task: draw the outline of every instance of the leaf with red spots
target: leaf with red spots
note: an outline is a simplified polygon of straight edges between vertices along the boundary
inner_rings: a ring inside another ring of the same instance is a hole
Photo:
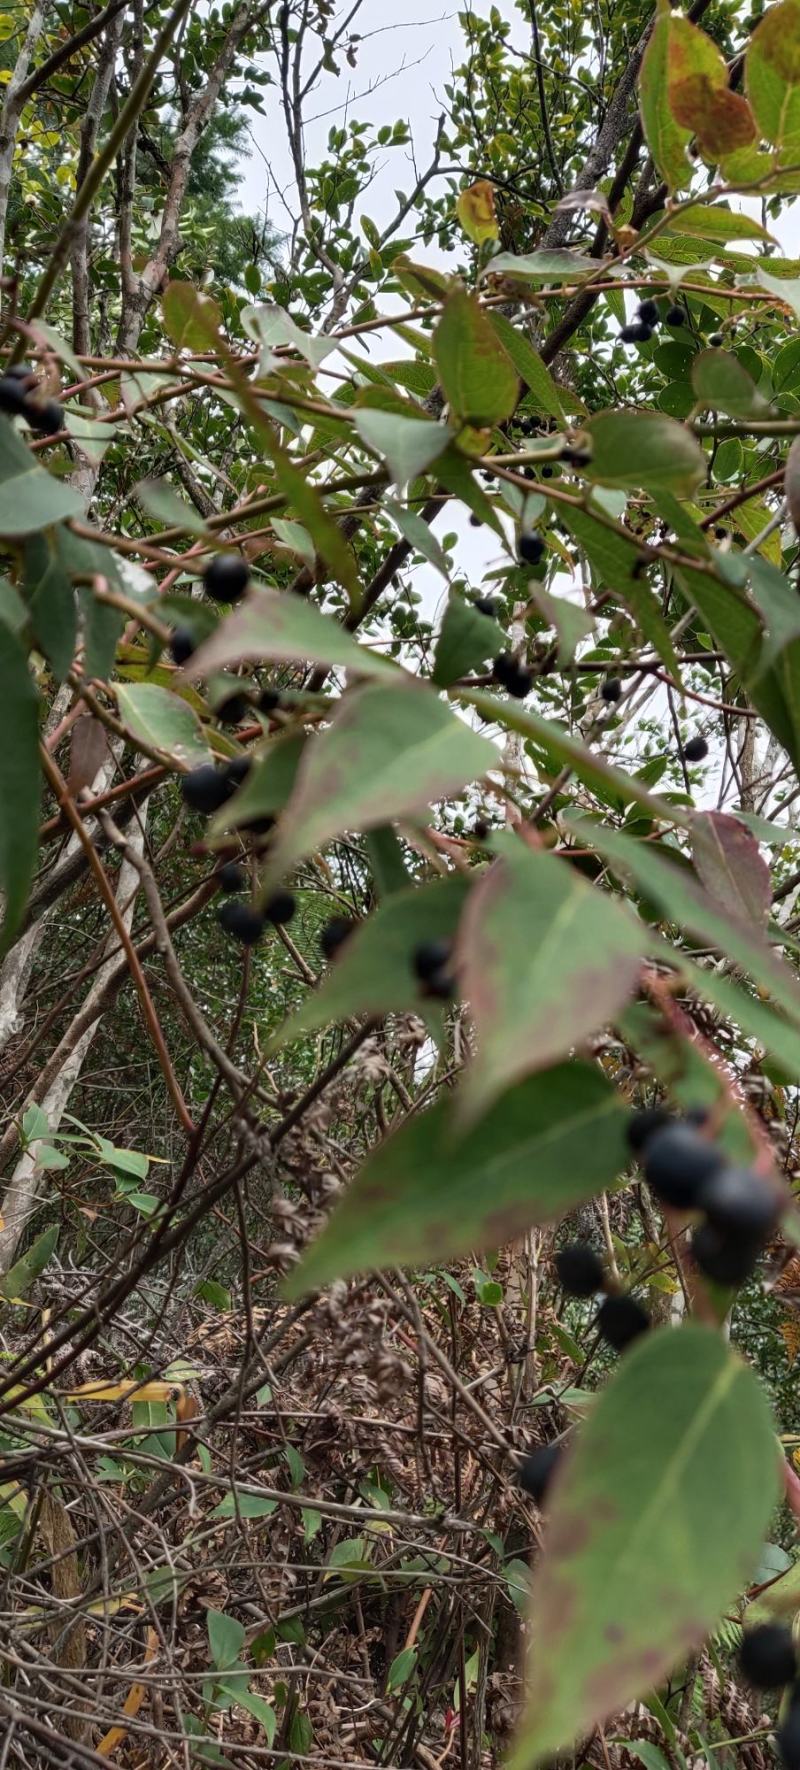
[[[447,1260],[481,1247],[500,1245],[536,1224],[558,1220],[579,1203],[613,1184],[630,1159],[625,1139],[626,1111],[622,1100],[596,1067],[574,1062],[545,1071],[509,1089],[466,1134],[453,1130],[452,1097],[445,1091],[431,1110],[412,1118],[374,1150],[355,1177],[320,1238],[312,1246],[287,1287],[294,1296],[336,1278],[393,1265]]]
[[[461,1091],[462,1119],[474,1119],[510,1083],[567,1055],[575,1045],[602,1029],[622,1007],[635,987],[641,957],[647,946],[647,932],[619,901],[596,891],[565,862],[545,852],[531,850],[516,836],[498,843],[502,855],[471,892],[459,931],[457,966],[462,992],[469,1002],[478,1037],[478,1050],[465,1075]]]
[[[795,164],[800,154],[800,0],[782,0],[781,4],[769,8],[755,29],[746,59],[746,90],[758,125],[765,138],[776,147],[784,164]]]
[[[535,1570],[531,1632],[529,1701],[509,1770],[526,1770],[587,1735],[598,1723],[649,1691],[703,1641],[752,1575],[778,1494],[778,1452],[766,1397],[753,1373],[716,1332],[696,1324],[650,1333],[627,1355],[557,1471],[550,1496],[543,1554]]]

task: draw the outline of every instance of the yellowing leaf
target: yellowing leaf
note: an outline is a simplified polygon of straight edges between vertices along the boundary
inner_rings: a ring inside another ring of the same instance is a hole
[[[459,221],[465,233],[476,244],[499,238],[499,229],[495,209],[494,188],[488,180],[479,180],[460,193],[456,206]]]

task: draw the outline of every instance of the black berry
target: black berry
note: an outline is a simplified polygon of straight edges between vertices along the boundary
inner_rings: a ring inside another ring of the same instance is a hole
[[[592,458],[591,450],[585,448],[569,447],[563,451],[562,460],[576,469],[583,467],[589,464]]]
[[[666,324],[672,327],[678,327],[685,323],[686,316],[683,308],[676,304],[669,307],[666,313],[665,320]]]
[[[212,764],[204,764],[184,775],[181,782],[181,790],[185,804],[192,810],[207,814],[213,813],[224,804],[229,795],[227,771],[218,769]]]
[[[650,327],[655,327],[659,319],[659,310],[656,302],[651,299],[645,299],[639,303],[638,310],[638,315],[639,321]]]
[[[24,389],[17,377],[8,373],[0,379],[0,410],[10,415],[18,415],[26,412],[27,402],[27,397]]]
[[[780,1688],[793,1680],[796,1674],[797,1664],[792,1634],[789,1628],[777,1622],[768,1622],[745,1631],[739,1653],[740,1668],[747,1681],[757,1689],[767,1690]]]
[[[267,685],[260,692],[257,703],[258,708],[263,714],[268,714],[279,708],[281,701],[280,691]]]
[[[247,563],[237,554],[219,554],[211,560],[204,573],[204,586],[207,593],[213,600],[223,603],[233,603],[241,598],[249,583],[249,569]]]
[[[217,882],[220,889],[226,893],[239,893],[245,889],[247,882],[247,876],[243,868],[234,862],[227,862],[221,865],[217,874]]]
[[[689,740],[684,747],[683,751],[684,757],[688,762],[699,762],[705,759],[708,754],[708,744],[706,738],[699,734]]]
[[[519,666],[511,653],[501,653],[494,659],[492,667],[492,674],[495,681],[511,691],[511,684],[516,681],[519,671]]]
[[[646,343],[652,338],[652,331],[650,326],[641,321],[635,321],[627,324],[621,328],[619,336],[622,341],[628,343]]]
[[[25,403],[24,414],[32,430],[43,435],[55,435],[65,428],[63,411],[58,401],[50,399],[41,404],[36,404],[31,401]]]
[[[549,479],[553,477],[554,471],[553,467],[546,464],[541,469],[541,477],[544,479]]]
[[[320,935],[320,947],[325,958],[329,960],[333,958],[353,931],[357,925],[353,919],[339,916],[335,916],[322,929]]]
[[[691,1241],[691,1253],[696,1265],[705,1277],[718,1284],[731,1286],[743,1284],[754,1271],[763,1246],[762,1241],[727,1235],[708,1221],[696,1228]]]
[[[253,946],[260,940],[264,929],[264,917],[250,904],[238,899],[228,899],[221,904],[217,911],[217,919],[222,928],[246,946]]]
[[[655,1132],[673,1121],[669,1112],[664,1106],[656,1106],[637,1110],[631,1114],[626,1129],[626,1138],[631,1149],[638,1154]]]
[[[714,534],[715,538],[721,541],[727,539],[727,531],[724,526],[719,525],[714,527]]]
[[[271,814],[259,814],[240,822],[239,828],[252,834],[266,835],[274,828],[275,818]]]
[[[490,618],[496,617],[496,601],[490,597],[479,597],[474,600],[473,607],[480,612]]]
[[[196,650],[196,642],[192,632],[187,626],[179,626],[173,630],[169,642],[170,654],[176,665],[182,665],[188,661]]]
[[[474,528],[479,528],[483,526],[483,520],[476,514],[471,512],[469,519],[470,526]]]
[[[602,1336],[619,1353],[650,1327],[650,1319],[644,1308],[630,1295],[608,1297],[601,1306],[597,1318],[597,1325]]]
[[[724,1157],[715,1146],[691,1127],[676,1121],[668,1124],[648,1138],[643,1150],[642,1161],[647,1181],[661,1202],[678,1209],[699,1208],[702,1190],[714,1171],[724,1163]]]
[[[716,332],[709,335],[708,342],[709,346],[714,347],[721,347],[724,341],[722,333]]]
[[[524,699],[531,690],[533,678],[530,671],[521,666],[517,665],[513,674],[506,684],[507,691],[513,698]]]
[[[228,794],[232,793],[238,785],[242,783],[250,772],[251,764],[251,758],[244,754],[231,759],[225,766],[224,772],[228,785]]]
[[[472,832],[475,840],[481,841],[485,841],[488,837],[491,831],[491,826],[485,819],[478,819],[475,824]]]
[[[539,535],[532,531],[521,533],[518,540],[518,556],[521,561],[532,566],[538,564],[542,559],[545,549],[545,543]]]
[[[216,708],[215,716],[220,722],[231,725],[239,724],[246,717],[249,710],[249,702],[247,696],[239,692],[234,692],[222,701]]]
[[[555,1259],[556,1270],[563,1289],[570,1294],[579,1297],[589,1297],[604,1288],[605,1278],[601,1260],[593,1248],[586,1243],[573,1243],[557,1252]]]
[[[702,1188],[700,1202],[709,1222],[727,1236],[766,1240],[774,1229],[780,1215],[781,1200],[768,1182],[750,1170],[732,1166],[723,1166],[711,1174]]]
[[[445,938],[423,941],[415,947],[412,956],[412,966],[417,977],[422,981],[428,983],[438,975],[449,963],[452,952],[452,940]]]
[[[563,1446],[558,1443],[539,1446],[527,1456],[517,1470],[517,1483],[534,1501],[538,1507],[542,1505],[556,1469],[561,1457]]]
[[[600,693],[603,700],[609,704],[614,704],[618,702],[621,696],[623,685],[619,678],[610,677],[603,682],[600,689]]]
[[[296,908],[296,899],[294,893],[286,889],[280,889],[271,895],[264,907],[264,917],[274,925],[283,925],[289,922],[295,914]]]

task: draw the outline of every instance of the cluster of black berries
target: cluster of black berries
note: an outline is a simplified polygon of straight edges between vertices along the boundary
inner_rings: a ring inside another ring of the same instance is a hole
[[[288,922],[294,914],[296,906],[294,895],[288,889],[275,892],[261,911],[238,895],[247,887],[247,876],[240,864],[226,861],[217,872],[217,884],[226,897],[216,914],[222,928],[247,946],[256,945],[268,923],[276,926]],[[220,766],[212,763],[202,765],[182,776],[181,787],[184,802],[190,810],[210,816],[228,801],[246,777],[251,766],[250,757],[242,755]],[[274,824],[274,817],[267,815],[252,817],[242,828],[255,835],[268,835]]]
[[[800,1770],[800,1683],[797,1677],[797,1658],[792,1634],[789,1628],[779,1623],[768,1622],[746,1631],[739,1653],[740,1668],[745,1679],[757,1690],[778,1690],[791,1685],[785,1711],[776,1731],[776,1741],[784,1770]]]
[[[452,970],[453,944],[451,939],[443,937],[424,941],[415,947],[411,956],[413,971],[422,985],[426,996],[446,1000],[450,999],[454,993],[455,982]]]
[[[704,1219],[694,1232],[691,1245],[693,1260],[705,1277],[723,1285],[739,1285],[749,1278],[781,1214],[781,1197],[775,1187],[752,1170],[733,1165],[710,1139],[702,1133],[702,1114],[674,1120],[661,1108],[634,1114],[628,1128],[628,1138],[641,1163],[649,1186],[661,1203],[673,1209],[701,1213]]]
[[[519,562],[534,566],[539,564],[545,552],[545,542],[535,531],[523,531],[518,538],[517,550]]]
[[[656,302],[651,299],[645,299],[639,303],[636,320],[625,325],[621,328],[619,336],[622,341],[628,343],[644,343],[649,342],[659,321],[659,310]]]
[[[585,1299],[607,1290],[606,1277],[602,1263],[594,1249],[588,1243],[573,1243],[556,1253],[555,1266],[562,1287],[568,1294]],[[643,1307],[629,1294],[614,1294],[606,1296],[598,1312],[596,1324],[602,1336],[613,1349],[620,1352],[649,1327],[650,1319]]]
[[[211,559],[203,575],[205,593],[218,604],[231,605],[242,598],[250,582],[250,574],[247,562],[238,555],[231,553],[220,553]],[[185,664],[195,652],[197,643],[192,629],[184,624],[174,629],[170,639],[170,652],[174,662],[179,666]]]
[[[524,699],[531,690],[533,678],[531,672],[519,663],[511,653],[506,652],[498,655],[493,661],[492,671],[493,679],[514,698]]]
[[[64,419],[61,406],[56,399],[37,399],[38,383],[35,373],[27,365],[21,364],[8,365],[0,379],[0,410],[10,416],[23,416],[33,431],[43,435],[55,435],[64,429]]]

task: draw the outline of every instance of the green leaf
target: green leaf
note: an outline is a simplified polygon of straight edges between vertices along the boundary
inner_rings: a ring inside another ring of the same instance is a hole
[[[639,1760],[646,1770],[670,1770],[670,1765],[668,1760],[660,1749],[647,1741],[618,1740],[613,1743],[622,1748],[630,1755]]]
[[[417,1648],[412,1646],[401,1650],[392,1661],[387,1676],[386,1687],[388,1691],[399,1690],[404,1686],[415,1669],[417,1661]]]
[[[543,249],[526,255],[503,253],[491,259],[487,268],[487,273],[524,280],[556,285],[567,283],[578,283],[589,275],[598,275],[599,261],[571,249],[549,250]]]
[[[362,646],[333,618],[322,613],[314,604],[302,597],[263,588],[253,588],[241,605],[225,618],[192,658],[185,675],[192,680],[204,679],[210,672],[239,662],[271,660],[339,666],[362,676],[399,676],[398,668],[388,660]]]
[[[36,1154],[36,1167],[44,1171],[55,1170],[63,1170],[69,1166],[69,1158],[61,1151],[49,1144],[42,1142],[38,1147]]]
[[[770,7],[756,25],[748,49],[745,64],[745,77],[747,94],[762,135],[778,149],[781,159],[788,164],[796,162],[800,156],[800,15],[798,0],[783,0],[780,4]]]
[[[325,1229],[287,1283],[292,1296],[323,1285],[335,1278],[397,1265],[450,1261],[474,1249],[505,1244],[536,1224],[557,1220],[584,1200],[612,1185],[629,1160],[625,1139],[625,1105],[598,1069],[573,1061],[528,1078],[505,1092],[466,1133],[454,1129],[451,1098],[445,1093],[430,1110],[411,1118],[373,1151],[352,1181]]]
[[[289,731],[270,741],[254,756],[252,765],[241,787],[213,818],[209,829],[212,835],[247,824],[252,818],[275,815],[285,807],[293,790],[298,768],[307,740],[306,732],[302,728]]]
[[[699,351],[692,359],[691,374],[692,385],[697,398],[704,406],[721,411],[736,419],[761,418],[771,410],[770,404],[759,392],[752,378],[734,354],[719,348],[711,348]]]
[[[21,1127],[24,1140],[28,1144],[43,1136],[47,1135],[49,1131],[49,1122],[46,1112],[37,1104],[33,1103],[26,1108],[22,1116]]]
[[[199,1282],[195,1287],[194,1296],[209,1303],[213,1307],[224,1312],[230,1311],[232,1304],[232,1295],[231,1291],[214,1280],[207,1279]]]
[[[16,588],[10,584],[6,578],[0,576],[0,623],[14,634],[21,634],[28,624],[29,615],[25,604]]]
[[[440,686],[448,686],[501,651],[504,644],[504,634],[496,620],[486,615],[454,591],[449,596],[437,641],[434,657],[433,681]]]
[[[659,601],[645,578],[637,574],[637,565],[641,558],[641,549],[633,538],[629,539],[607,523],[591,510],[560,504],[559,516],[586,554],[600,589],[608,588],[629,612],[644,636],[670,671],[679,677],[679,669],[668,627],[662,613]]]
[[[276,305],[267,304],[255,306],[246,306],[241,310],[240,317],[244,332],[256,342],[267,346],[289,344],[303,357],[312,369],[317,369],[336,346],[335,341],[327,337],[314,337],[299,326],[286,311]]]
[[[661,3],[642,61],[639,79],[639,100],[644,136],[656,167],[672,193],[689,182],[692,169],[686,152],[691,136],[691,130],[677,122],[669,101],[668,88],[668,74],[671,28],[671,13],[668,5]]]
[[[58,480],[45,470],[5,418],[0,418],[0,536],[22,536],[37,532],[67,517],[83,514],[83,500],[67,482]]]
[[[391,825],[382,825],[366,833],[365,840],[365,849],[371,872],[376,896],[379,901],[407,888],[412,880],[404,861],[402,845]]]
[[[176,279],[169,283],[162,297],[162,310],[165,332],[175,345],[188,350],[205,351],[222,324],[221,311],[216,301],[196,288],[194,284]]]
[[[211,1513],[211,1518],[228,1519],[239,1516],[245,1519],[256,1519],[271,1516],[277,1508],[276,1500],[248,1493],[235,1494],[231,1491],[225,1495]]]
[[[521,388],[515,369],[488,316],[475,297],[462,288],[456,288],[448,298],[434,334],[434,353],[441,384],[452,413],[462,420],[482,426],[498,423],[511,415],[518,401]]]
[[[167,755],[175,763],[196,765],[208,762],[210,753],[195,712],[178,694],[154,683],[116,684],[116,694],[120,717],[133,738]]]
[[[696,438],[681,424],[666,415],[648,411],[621,410],[600,412],[589,418],[583,426],[591,442],[591,460],[584,470],[587,478],[607,486],[621,488],[643,488],[649,491],[669,490],[679,498],[691,498],[707,474],[708,459]]]
[[[730,87],[728,70],[724,57],[712,39],[681,13],[667,12],[662,3],[661,19],[666,25],[666,102],[675,125],[696,135],[702,156],[710,164],[715,164],[752,146],[756,138],[756,125],[747,100]]]
[[[446,557],[430,526],[417,511],[401,505],[395,501],[387,499],[385,505],[387,512],[396,524],[403,536],[415,550],[425,558],[448,580],[450,575]]]
[[[55,1223],[39,1235],[27,1251],[7,1272],[0,1280],[0,1298],[9,1301],[24,1298],[37,1278],[45,1268],[55,1250],[59,1236],[59,1226]]]
[[[238,1659],[246,1640],[246,1630],[238,1620],[225,1614],[209,1609],[206,1614],[206,1622],[212,1663],[219,1672],[229,1670]]]
[[[571,602],[565,597],[554,596],[533,581],[530,586],[531,600],[547,625],[555,628],[558,638],[556,662],[561,669],[571,664],[580,642],[594,631],[594,620],[583,607]]]
[[[275,1712],[270,1703],[247,1687],[237,1693],[237,1702],[259,1721],[264,1731],[267,1741],[268,1747],[272,1747],[277,1727],[277,1718]]]
[[[424,939],[448,938],[454,935],[469,888],[469,881],[459,874],[394,892],[348,939],[315,992],[306,994],[297,1010],[278,1026],[269,1049],[277,1049],[304,1033],[354,1015],[409,1011],[421,1003],[421,990],[410,959],[415,946]]]
[[[146,479],[139,482],[133,493],[147,513],[166,526],[179,528],[188,533],[203,537],[208,533],[205,522],[193,505],[188,504],[165,479]]]
[[[288,452],[283,448],[267,421],[259,423],[259,437],[271,457],[278,485],[286,500],[312,538],[318,555],[333,576],[348,591],[351,607],[355,607],[360,595],[356,557],[349,543],[334,517],[328,511],[319,492],[306,472],[295,464]]]
[[[629,1352],[582,1427],[554,1480],[543,1553],[536,1567],[530,1698],[511,1763],[513,1770],[525,1770],[561,1750],[658,1683],[704,1638],[744,1585],[756,1561],[777,1494],[778,1457],[767,1400],[755,1376],[716,1332],[695,1324],[649,1333]]]
[[[529,1611],[532,1587],[531,1571],[526,1562],[517,1559],[513,1559],[506,1563],[503,1571],[509,1596],[516,1610],[523,1615]]]
[[[723,204],[708,205],[695,203],[676,210],[674,224],[681,235],[696,235],[711,241],[725,241],[733,239],[772,239],[766,229],[754,218],[746,214],[732,210]]]
[[[77,639],[77,612],[75,592],[57,546],[55,530],[29,536],[24,547],[26,595],[28,599],[36,642],[50,663],[57,678],[62,681],[72,665]]]
[[[140,1179],[146,1179],[149,1173],[150,1159],[146,1153],[123,1148],[110,1144],[104,1139],[98,1139],[102,1146],[101,1157],[103,1164],[119,1172]]]
[[[322,846],[345,829],[363,829],[428,809],[431,803],[455,793],[500,763],[498,752],[489,740],[474,732],[430,691],[418,685],[370,685],[345,693],[328,728],[307,744],[292,797],[278,824],[267,870],[269,880],[284,876],[298,860]]]
[[[800,1561],[790,1567],[781,1577],[775,1580],[748,1605],[745,1612],[745,1622],[747,1627],[779,1617],[788,1618],[794,1616],[800,1609]]]
[[[646,941],[645,932],[619,902],[595,892],[571,866],[545,852],[528,849],[518,837],[503,837],[500,859],[481,876],[466,905],[457,942],[457,968],[477,1031],[478,1049],[466,1072],[460,1093],[461,1119],[472,1122],[509,1083],[566,1055],[575,1044],[604,1027],[634,990]]]
[[[492,328],[526,387],[532,403],[539,412],[554,417],[560,422],[564,422],[564,401],[572,411],[581,409],[581,404],[569,390],[560,388],[551,375],[543,360],[524,334],[517,328],[498,310],[486,311]]]
[[[446,424],[425,419],[406,418],[397,414],[375,410],[361,409],[353,413],[354,426],[363,443],[385,463],[391,480],[401,490],[442,455],[453,437],[453,430]]]
[[[8,950],[24,910],[37,859],[40,804],[39,730],[38,725],[39,697],[30,672],[26,653],[16,636],[6,629],[0,635],[0,888],[5,900],[5,914],[0,936],[0,956]]]

